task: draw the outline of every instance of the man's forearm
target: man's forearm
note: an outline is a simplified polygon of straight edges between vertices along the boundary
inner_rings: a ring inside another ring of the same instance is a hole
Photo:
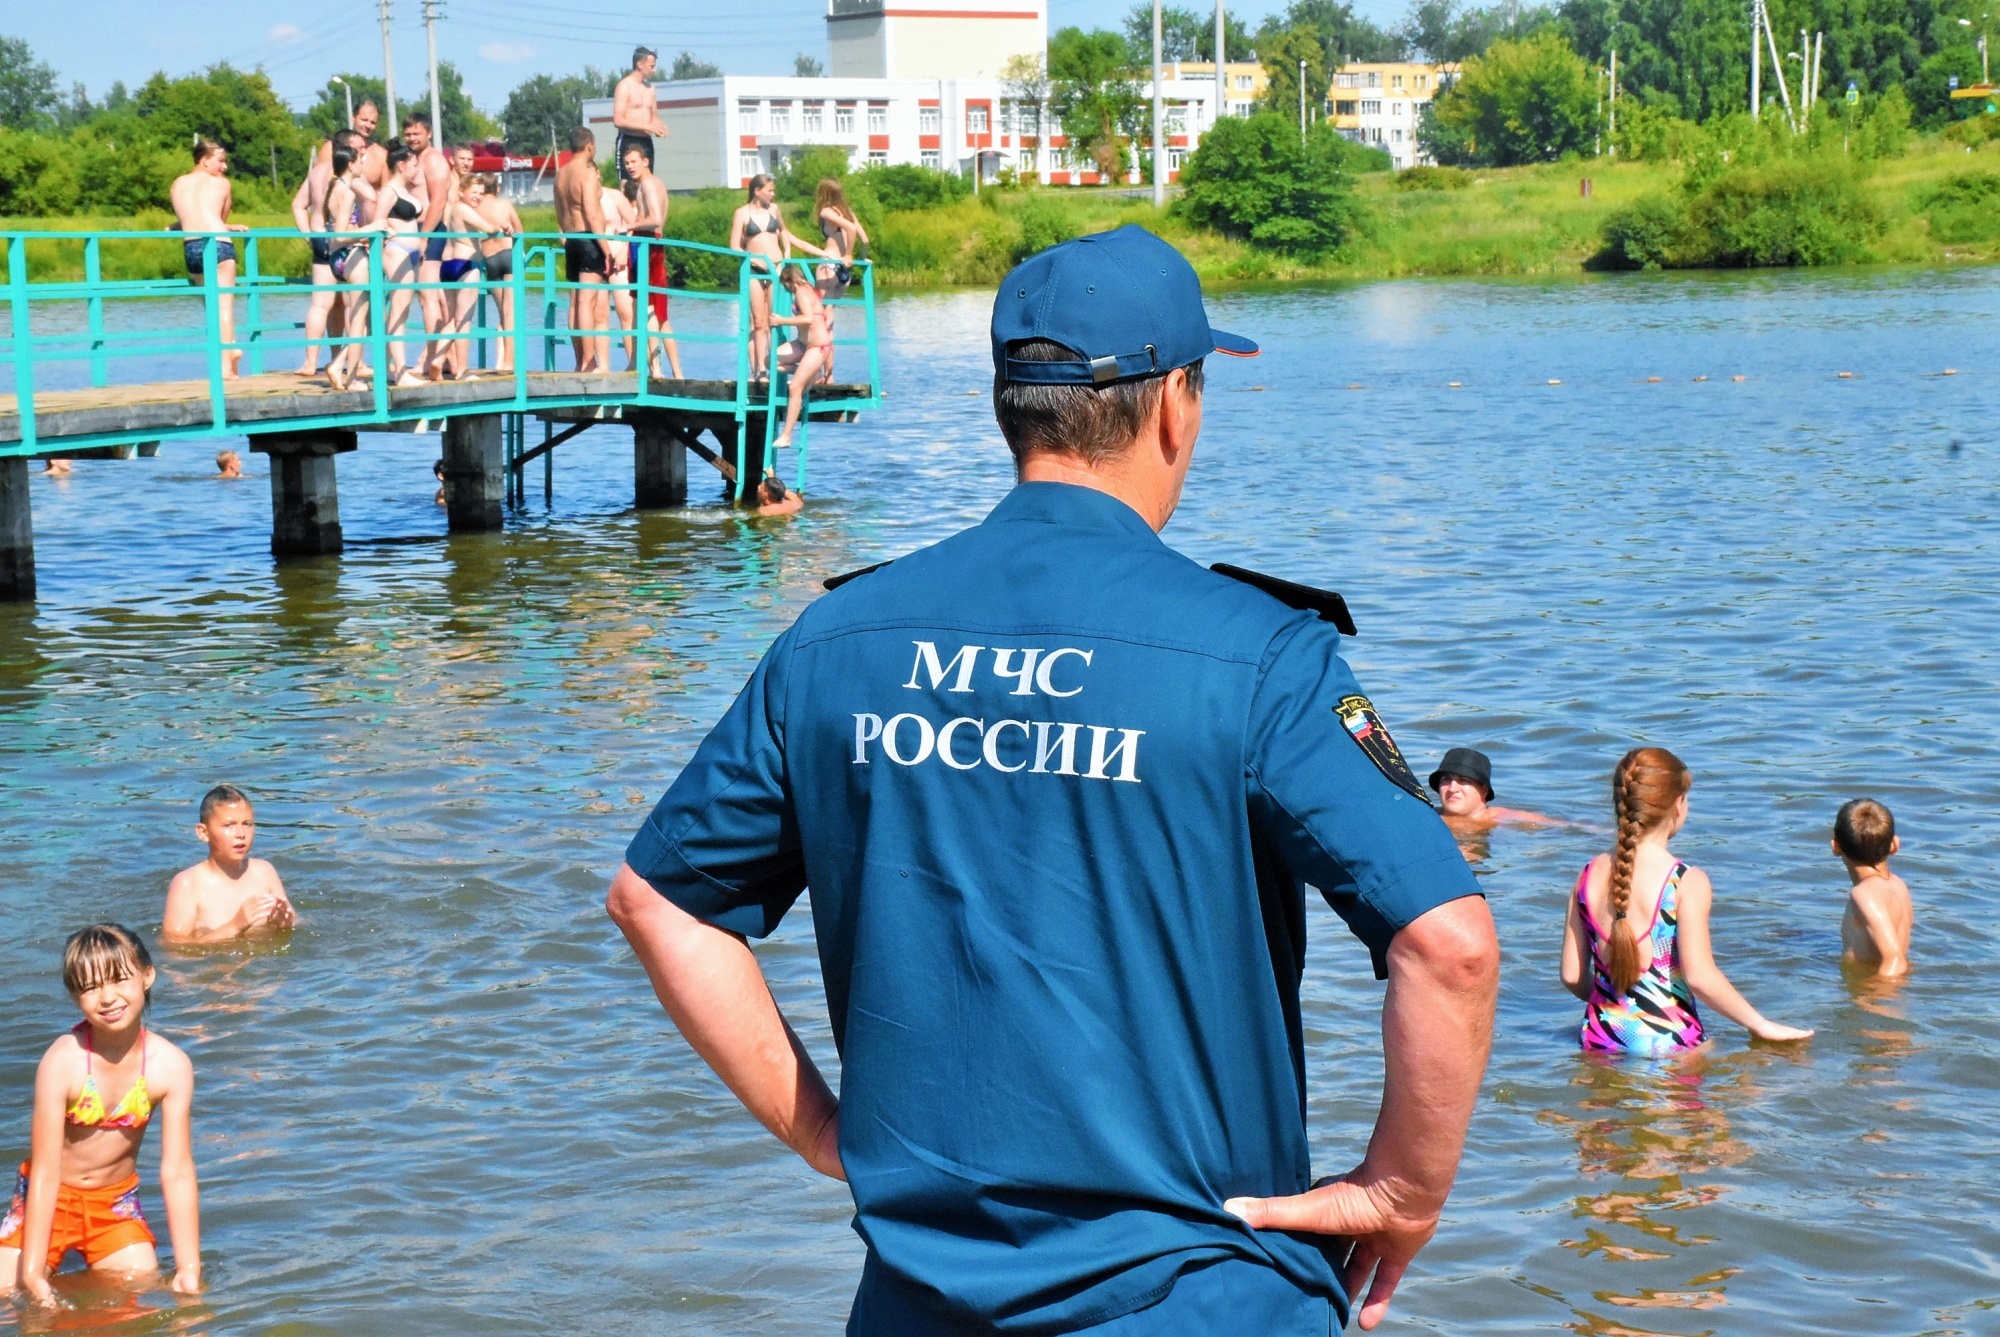
[[[606,905],[645,968],[660,1001],[685,1038],[760,1122],[822,1173],[842,1178],[837,1151],[837,1103],[814,1062],[779,1013],[753,953],[741,938],[697,920],[662,897],[628,867],[620,867]]]
[[[1498,975],[1497,947],[1490,913],[1483,898],[1469,897],[1432,910],[1398,935],[1389,951],[1389,980],[1383,1014],[1385,1073],[1383,1101],[1361,1174],[1399,1194],[1410,1194],[1410,1207],[1438,1209],[1448,1194],[1458,1166],[1468,1125],[1490,1050]]]

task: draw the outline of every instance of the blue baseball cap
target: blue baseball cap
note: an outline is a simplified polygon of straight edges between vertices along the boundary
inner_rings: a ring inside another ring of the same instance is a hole
[[[1260,353],[1254,341],[1210,328],[1195,270],[1174,247],[1135,224],[1082,237],[1045,249],[1016,266],[1001,283],[992,312],[991,337],[996,375],[1006,383],[1095,385],[1164,373],[1218,352],[1247,357]],[[1049,340],[1077,353],[1074,361],[1033,361],[1009,357],[1008,345],[1029,340]]]

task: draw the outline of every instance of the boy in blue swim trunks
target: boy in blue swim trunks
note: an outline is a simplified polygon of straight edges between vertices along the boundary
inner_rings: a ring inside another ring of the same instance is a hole
[[[227,150],[204,138],[193,145],[194,168],[173,182],[169,198],[181,232],[189,234],[184,243],[184,260],[191,279],[199,284],[203,278],[204,254],[209,236],[249,230],[228,221],[233,202],[230,183],[227,177]],[[227,290],[233,289],[236,272],[236,253],[233,242],[224,237],[214,243],[215,275],[220,294],[219,327],[224,350],[222,376],[234,380],[240,367],[241,350],[227,347],[233,342],[233,298]]]

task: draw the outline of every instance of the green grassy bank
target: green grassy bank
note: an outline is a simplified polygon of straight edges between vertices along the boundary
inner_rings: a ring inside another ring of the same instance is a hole
[[[1374,279],[1421,275],[1552,275],[1577,273],[1603,249],[1607,221],[1641,202],[1676,198],[1685,169],[1670,163],[1618,163],[1600,159],[1509,169],[1366,174],[1356,179],[1362,224],[1343,249],[1310,259],[1262,250],[1189,224],[1172,210],[1158,211],[1147,201],[1090,189],[994,190],[938,208],[886,213],[870,221],[879,284],[884,291],[992,285],[1023,255],[1072,236],[1134,222],[1155,230],[1181,248],[1208,282],[1226,284],[1318,279]],[[1841,253],[1850,262],[1891,264],[1989,263],[2000,259],[2000,139],[1969,147],[1945,139],[1922,139],[1896,158],[1874,163],[1853,184],[1872,216],[1868,232]],[[107,278],[183,277],[178,243],[165,239],[103,247],[103,270]],[[712,191],[673,201],[670,234],[721,243],[737,192]],[[150,230],[170,225],[166,213],[120,218],[0,220],[0,228],[42,231],[77,229]],[[29,244],[35,277],[82,278],[84,253],[80,241]],[[265,271],[303,277],[307,257],[302,243],[268,243],[263,252]],[[724,281],[728,265],[695,263],[676,280],[696,286]],[[553,230],[551,211],[531,208],[523,216],[530,230]],[[241,217],[250,226],[288,227],[288,217]],[[1585,176],[1593,183],[1588,198],[1578,188]]]

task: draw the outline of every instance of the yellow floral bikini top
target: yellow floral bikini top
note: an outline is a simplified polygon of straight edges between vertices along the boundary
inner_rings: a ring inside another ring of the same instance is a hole
[[[93,1055],[86,1022],[75,1031],[86,1054],[86,1075],[79,1094],[66,1113],[67,1122],[78,1126],[125,1129],[142,1129],[149,1120],[153,1107],[148,1093],[145,1075],[146,1035],[142,1027],[139,1039],[141,1050],[141,1073],[114,1109],[107,1113],[91,1067]]]

